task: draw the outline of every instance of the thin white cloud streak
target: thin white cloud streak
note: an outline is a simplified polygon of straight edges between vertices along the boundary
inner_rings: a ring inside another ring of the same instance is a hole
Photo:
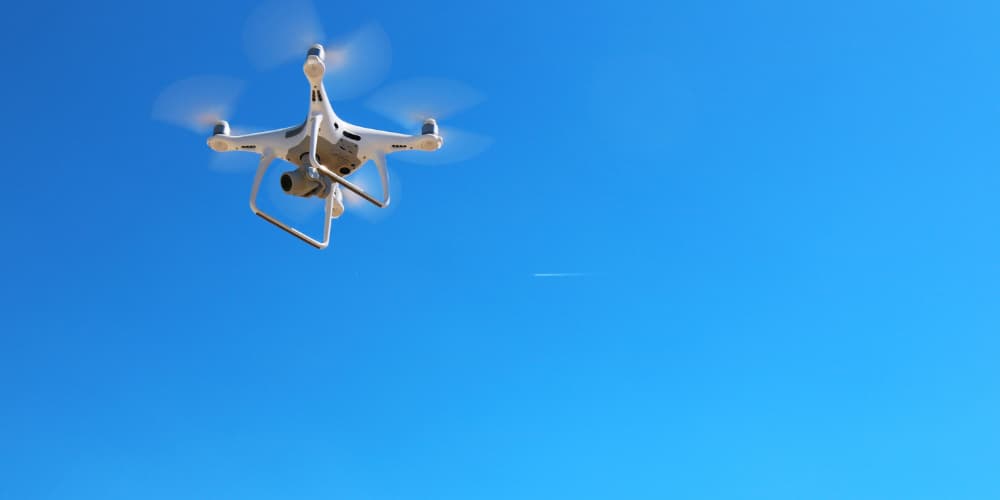
[[[532,276],[538,278],[556,278],[577,277],[581,277],[586,275],[586,273],[533,273]]]

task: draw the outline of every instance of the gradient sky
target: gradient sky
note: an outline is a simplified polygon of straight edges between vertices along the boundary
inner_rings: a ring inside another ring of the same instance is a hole
[[[331,249],[319,252],[254,217],[246,206],[253,172],[218,172],[202,136],[151,119],[152,102],[168,84],[195,74],[233,75],[248,83],[231,123],[278,128],[302,122],[307,104],[299,62],[258,72],[244,55],[242,33],[247,7],[243,2],[18,2],[1,17],[6,162],[0,196],[4,235],[0,247],[0,498],[21,499],[771,499],[1000,499],[1000,302],[1000,169],[1000,6],[995,2],[650,2],[446,2],[318,2],[324,24],[334,36],[378,20],[392,39],[393,64],[386,83],[424,75],[460,80],[482,91],[488,100],[448,122],[495,138],[493,147],[472,161],[441,167],[390,162],[398,190],[389,215],[374,223],[349,213],[335,224]],[[358,99],[334,103],[341,117],[367,126],[393,128]]]

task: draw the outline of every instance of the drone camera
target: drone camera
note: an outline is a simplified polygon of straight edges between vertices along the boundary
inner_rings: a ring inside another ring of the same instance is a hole
[[[283,191],[288,194],[303,197],[308,197],[322,190],[323,186],[321,182],[309,178],[301,168],[283,173],[280,178],[280,184]]]

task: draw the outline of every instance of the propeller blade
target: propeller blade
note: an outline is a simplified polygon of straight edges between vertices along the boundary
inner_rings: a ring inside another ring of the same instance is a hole
[[[369,108],[409,129],[418,128],[426,118],[441,120],[460,113],[477,105],[484,101],[484,95],[464,83],[452,80],[433,78],[421,78],[394,83],[381,89],[366,102]],[[420,151],[406,151],[393,154],[391,158],[416,164],[437,165],[463,162],[485,151],[493,142],[491,137],[446,126],[439,129],[439,133],[445,139],[441,150],[429,153]]]
[[[326,39],[315,5],[311,0],[289,0],[281,1],[269,0],[260,4],[250,12],[243,31],[244,46],[251,63],[259,70],[271,69],[296,59],[304,59],[307,50],[313,44]]]
[[[334,41],[325,46],[326,54],[325,60],[327,69],[326,78],[326,89],[330,99],[339,100],[355,98],[370,90],[383,81],[391,65],[391,48],[388,35],[377,23],[369,23],[341,40]]]
[[[310,46],[316,43],[324,43],[328,81],[327,92],[331,99],[347,99],[357,97],[380,83],[387,73],[391,62],[391,48],[388,36],[378,23],[369,23],[350,33],[343,34],[330,42],[320,20],[320,16],[312,0],[293,0],[283,1],[269,0],[252,10],[244,29],[244,46],[251,62],[258,70],[268,70],[292,61],[303,61]]]
[[[479,104],[485,100],[484,95],[466,84],[453,80],[434,78],[420,78],[390,84],[377,91],[367,102],[368,108],[406,127],[418,126],[424,119],[432,117],[439,120],[447,118]]]
[[[404,151],[393,154],[390,158],[414,164],[427,165],[443,165],[460,163],[470,160],[487,150],[493,144],[493,139],[489,136],[448,127],[441,127],[439,133],[444,139],[444,143],[440,150],[430,152],[418,151]]]
[[[200,133],[209,131],[215,123],[231,114],[235,103],[244,87],[242,80],[220,76],[196,76],[175,83],[167,87],[153,103],[152,115],[154,119],[185,128]]]

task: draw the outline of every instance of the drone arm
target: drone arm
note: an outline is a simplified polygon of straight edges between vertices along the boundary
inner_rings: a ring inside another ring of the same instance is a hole
[[[319,131],[323,116],[323,114],[313,114],[310,120],[310,143],[309,158],[311,166],[320,173],[345,187],[354,193],[380,208],[384,208],[388,206],[390,201],[388,186],[388,176],[385,169],[384,156],[380,155],[375,158],[376,165],[380,165],[379,170],[382,179],[383,195],[383,200],[379,201],[361,188],[321,164],[316,156],[316,152],[318,144]]]
[[[263,177],[275,157],[274,153],[269,148],[262,157],[255,178],[250,197],[250,206],[253,213],[307,243],[318,249],[325,249],[329,244],[332,220],[332,215],[334,203],[332,194],[327,196],[325,204],[325,222],[323,240],[319,241],[284,223],[272,216],[264,212],[257,207],[256,200]]]

